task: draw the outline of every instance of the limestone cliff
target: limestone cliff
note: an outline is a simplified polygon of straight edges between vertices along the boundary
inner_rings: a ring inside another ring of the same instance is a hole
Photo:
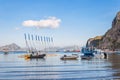
[[[87,43],[87,46],[92,46],[103,49],[117,50],[120,50],[120,12],[118,12],[112,23],[112,28],[108,30],[105,34],[106,35],[102,35],[104,36],[98,39],[96,39],[92,38],[94,39],[89,39]],[[88,43],[89,41],[89,45]]]
[[[90,38],[87,42],[86,46],[89,47],[94,47],[99,48],[99,44],[102,38],[102,36],[97,36],[93,38]]]
[[[101,40],[100,45],[99,43],[100,48],[106,48],[111,50],[120,49],[120,12],[118,12],[112,23],[112,28],[108,30]]]

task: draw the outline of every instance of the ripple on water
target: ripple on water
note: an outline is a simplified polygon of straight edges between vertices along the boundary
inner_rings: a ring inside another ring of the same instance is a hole
[[[120,68],[113,68],[114,64],[114,63],[111,62],[111,59],[105,60],[101,59],[87,60],[82,60],[68,61],[62,61],[59,59],[60,57],[61,56],[49,57],[44,60],[33,60],[27,61],[21,58],[18,59],[18,57],[20,54],[17,55],[11,54],[7,55],[7,59],[8,57],[10,58],[6,60],[5,57],[6,59],[5,55],[3,55],[1,53],[0,57],[2,60],[0,60],[0,79],[10,79],[12,80],[21,79],[19,80],[24,79],[22,80],[26,79],[31,80],[36,79],[34,80],[39,79],[44,80],[49,79],[68,80],[66,79],[71,80],[69,79],[74,80],[104,80],[115,79],[120,78],[119,76],[115,76],[118,74],[116,73],[120,73]],[[14,59],[13,60],[13,55],[14,55]],[[4,59],[1,58],[4,56]],[[115,65],[117,65],[116,63]]]

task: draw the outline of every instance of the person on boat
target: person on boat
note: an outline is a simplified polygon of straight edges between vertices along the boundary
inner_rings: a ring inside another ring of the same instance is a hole
[[[30,54],[30,57],[34,56],[32,55],[34,54]]]
[[[107,53],[103,52],[105,53],[103,53],[104,55],[105,60],[107,57]]]
[[[64,57],[67,57],[67,55],[64,55]]]
[[[39,55],[37,51],[36,56],[38,56]]]
[[[32,51],[32,54],[34,54],[34,51]]]
[[[30,55],[31,56],[33,56],[34,55],[34,51],[32,51]]]

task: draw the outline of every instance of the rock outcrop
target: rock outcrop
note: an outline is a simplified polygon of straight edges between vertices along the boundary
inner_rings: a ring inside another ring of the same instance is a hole
[[[100,45],[99,43],[100,48],[106,48],[112,50],[120,49],[120,12],[118,12],[112,23],[112,28],[108,30],[101,40]]]
[[[91,42],[90,40],[90,44],[93,44],[89,46],[92,46],[103,49],[117,50],[120,50],[120,12],[118,12],[112,23],[112,28],[108,30],[105,34],[106,35],[102,35],[104,36],[100,39],[96,40],[93,39]]]
[[[99,44],[102,38],[102,36],[97,36],[93,38],[90,38],[87,42],[86,46],[89,47],[94,47],[99,48]]]

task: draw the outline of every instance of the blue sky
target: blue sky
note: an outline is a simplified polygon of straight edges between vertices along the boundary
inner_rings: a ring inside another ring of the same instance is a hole
[[[0,0],[0,38],[0,46],[5,45],[11,43],[16,43],[19,45],[24,47],[25,45],[24,37],[24,33],[39,34],[37,35],[46,36],[52,36],[54,39],[54,43],[56,46],[60,46],[79,45],[85,45],[86,42],[88,38],[94,37],[98,35],[103,35],[107,30],[111,28],[111,25],[112,21],[116,14],[120,9],[120,0]],[[40,29],[33,27],[26,27],[22,25],[23,22],[27,20],[40,20],[48,18],[49,16],[55,17],[58,19],[62,20],[61,21],[58,28],[54,29],[48,28],[40,28]]]

